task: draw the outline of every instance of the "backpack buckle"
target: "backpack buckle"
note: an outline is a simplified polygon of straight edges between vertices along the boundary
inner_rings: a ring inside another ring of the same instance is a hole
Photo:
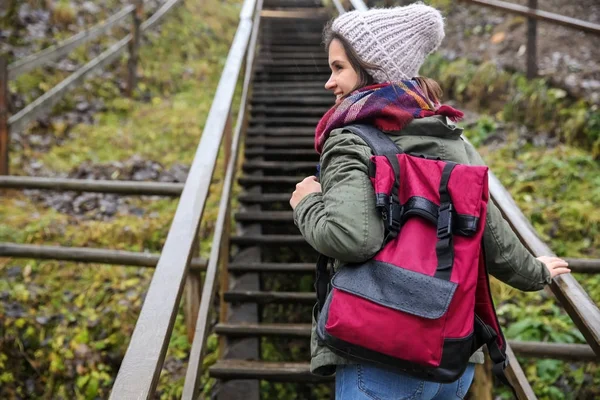
[[[440,205],[438,216],[437,225],[437,237],[441,239],[449,237],[452,233],[452,214],[453,208],[451,203],[444,203]]]
[[[395,203],[390,202],[389,206],[388,217],[388,230],[396,233],[400,231],[401,226],[401,222],[403,210],[403,207],[398,204],[393,204]]]

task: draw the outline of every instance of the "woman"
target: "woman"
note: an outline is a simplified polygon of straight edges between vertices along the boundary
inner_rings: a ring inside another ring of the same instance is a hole
[[[379,251],[384,240],[384,223],[376,210],[374,192],[368,174],[368,165],[372,152],[363,140],[342,127],[354,123],[371,123],[391,137],[407,153],[416,152],[463,164],[482,165],[482,161],[475,149],[461,139],[462,130],[447,121],[459,119],[462,113],[440,103],[441,90],[435,81],[424,78],[415,78],[426,56],[436,49],[444,38],[443,19],[438,11],[421,3],[408,6],[342,14],[325,29],[324,37],[332,75],[324,86],[336,96],[335,106],[323,116],[316,129],[315,147],[320,156],[320,182],[311,176],[298,183],[290,201],[296,224],[307,242],[319,252],[336,260],[335,267],[341,262],[364,262]],[[444,384],[422,380],[371,364],[356,364],[334,354],[317,340],[314,329],[311,340],[311,372],[322,375],[336,374],[336,398],[345,400],[374,399],[463,399],[475,375],[473,363],[483,363],[483,354],[480,350],[471,357],[469,367],[457,381]],[[489,202],[484,239],[487,270],[497,278],[518,289],[528,291],[540,290],[557,275],[570,272],[565,261],[555,257],[534,258],[523,246],[501,215],[497,207]]]

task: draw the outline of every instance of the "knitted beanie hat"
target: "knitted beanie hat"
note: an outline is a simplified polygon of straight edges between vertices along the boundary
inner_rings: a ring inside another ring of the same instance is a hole
[[[416,76],[427,55],[436,50],[444,38],[444,29],[443,18],[438,10],[420,3],[416,3],[407,6],[384,9],[374,9],[366,11],[354,11],[343,14],[336,18],[332,24],[332,31],[339,34],[347,40],[362,60],[379,66],[382,70],[368,70],[376,82],[407,80]]]

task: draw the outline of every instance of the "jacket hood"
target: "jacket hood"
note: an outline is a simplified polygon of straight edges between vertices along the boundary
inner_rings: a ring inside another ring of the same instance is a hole
[[[410,135],[413,136],[431,136],[449,139],[458,140],[463,132],[463,128],[457,126],[450,122],[446,116],[440,115],[436,115],[430,117],[415,119],[408,124],[404,129],[397,131],[386,131],[386,133],[392,136]]]

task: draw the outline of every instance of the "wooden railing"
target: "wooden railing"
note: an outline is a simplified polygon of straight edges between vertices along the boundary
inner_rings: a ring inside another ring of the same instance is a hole
[[[227,167],[216,226],[202,292],[202,297],[185,382],[183,399],[192,399],[196,397],[207,334],[209,313],[217,284],[227,285],[227,267],[219,268],[219,262],[227,259],[228,245],[230,217],[230,195],[236,168],[236,162],[241,133],[245,124],[246,106],[258,31],[258,21],[263,0],[245,0],[240,16],[240,21],[202,135],[171,226],[125,356],[111,393],[110,399],[150,399],[155,391],[180,301],[189,264],[196,242],[196,236],[206,201],[221,142],[224,142]],[[232,137],[230,112],[236,83],[246,54],[246,68],[242,98],[235,133]]]
[[[528,7],[503,1],[497,0],[459,0],[464,2],[492,8],[513,14],[527,17],[528,21],[527,34],[527,43],[526,47],[527,51],[527,77],[531,79],[537,76],[537,21],[539,20],[585,32],[600,35],[600,24],[593,23],[584,21],[545,11],[538,10],[538,0],[528,0]]]
[[[146,21],[142,23],[143,11],[143,0],[133,0],[134,4],[126,6],[103,22],[55,45],[11,64],[7,64],[6,56],[0,56],[0,175],[9,175],[9,152],[10,134],[24,129],[28,124],[43,114],[48,112],[71,89],[79,85],[92,73],[101,69],[115,61],[125,50],[129,48],[128,71],[126,93],[131,97],[137,80],[136,73],[139,54],[140,40],[142,33],[156,25],[180,0],[169,0],[153,15]],[[43,66],[68,54],[78,47],[106,33],[114,26],[131,15],[133,19],[131,32],[121,40],[111,46],[101,54],[87,63],[64,80],[18,112],[9,117],[9,100],[8,81],[14,79],[35,68]]]

